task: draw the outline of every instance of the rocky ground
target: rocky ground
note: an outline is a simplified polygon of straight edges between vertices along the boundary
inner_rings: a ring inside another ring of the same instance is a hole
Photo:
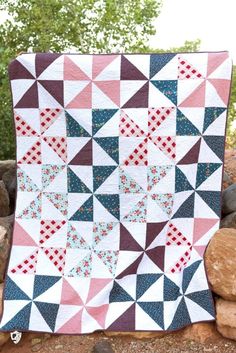
[[[0,352],[17,353],[26,353],[35,352],[46,353],[50,352],[67,353],[149,353],[180,353],[195,352],[199,353],[206,352],[229,353],[236,352],[236,262],[235,258],[236,250],[236,150],[226,150],[223,186],[222,213],[221,229],[215,234],[210,243],[205,254],[206,269],[209,282],[214,292],[216,305],[216,322],[195,324],[177,332],[169,334],[155,333],[134,333],[130,335],[119,333],[96,333],[88,335],[79,335],[75,336],[28,333],[23,334],[21,341],[16,345],[9,339],[9,334],[0,333]],[[4,271],[8,255],[12,230],[16,183],[14,161],[0,162],[0,295],[2,294]]]

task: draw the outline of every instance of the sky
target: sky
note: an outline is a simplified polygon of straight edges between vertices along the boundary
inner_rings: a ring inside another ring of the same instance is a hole
[[[161,11],[161,13],[155,22],[157,33],[150,41],[151,46],[154,47],[166,49],[176,46],[181,46],[185,40],[195,40],[199,38],[201,41],[201,50],[203,51],[228,50],[235,64],[236,62],[236,4],[236,0],[163,0],[163,5]]]

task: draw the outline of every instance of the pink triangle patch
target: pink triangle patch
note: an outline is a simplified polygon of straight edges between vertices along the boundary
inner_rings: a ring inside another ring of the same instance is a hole
[[[90,81],[87,86],[65,107],[68,108],[73,108],[90,109],[92,106],[92,85]]]
[[[216,70],[228,57],[228,53],[227,52],[223,52],[221,53],[208,53],[208,65],[207,76],[208,76]]]
[[[204,81],[180,104],[179,103],[179,107],[204,107],[205,105],[205,96],[206,86],[206,82]]]
[[[10,270],[11,273],[24,274],[34,274],[36,270],[37,260],[38,250],[36,250],[32,253],[16,266]]]
[[[90,282],[90,286],[86,302],[86,304],[98,294],[106,285],[112,281],[112,279],[100,278],[102,279],[96,278],[92,278]]]
[[[70,334],[78,334],[78,332],[81,332],[82,324],[82,317],[83,309],[79,309],[81,310],[79,311],[70,319],[56,332],[59,333],[66,333],[70,332]]]
[[[62,291],[62,292],[60,304],[67,305],[76,305],[83,306],[84,304],[81,298],[74,288],[64,279],[63,278]]]
[[[209,219],[201,218],[197,218],[194,220],[193,239],[193,243],[195,243],[212,228],[219,220],[217,219]]]
[[[96,81],[94,82],[100,90],[104,93],[118,106],[120,105],[120,81],[118,80],[110,80],[108,81]]]
[[[69,57],[65,56],[64,61],[64,80],[90,80],[90,78],[72,61]]]
[[[110,63],[119,55],[94,55],[93,58],[93,65],[92,76],[94,80]]]
[[[39,140],[35,142],[25,154],[18,162],[18,164],[41,164],[41,145],[40,140]]]
[[[17,114],[14,114],[15,125],[16,131],[16,135],[19,136],[36,136],[40,135],[24,120],[20,115]]]
[[[37,244],[35,242],[25,230],[18,222],[15,222],[13,236],[13,245],[30,246],[37,246]]]
[[[193,247],[199,255],[203,258],[206,248],[206,246],[204,245],[200,246],[193,246]]]
[[[107,312],[108,312],[109,304],[105,304],[98,307],[86,307],[86,311],[88,312],[90,316],[94,318],[102,328],[105,328],[105,323]]]
[[[229,93],[228,93],[230,90],[230,80],[224,79],[208,79],[209,82],[213,85],[217,92],[220,98],[221,98],[225,105],[228,105]]]

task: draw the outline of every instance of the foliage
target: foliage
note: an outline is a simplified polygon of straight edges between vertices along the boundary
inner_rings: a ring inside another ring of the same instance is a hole
[[[0,10],[5,10],[9,17],[0,27],[0,89],[1,93],[0,108],[0,159],[13,158],[15,149],[13,128],[12,123],[11,100],[7,72],[8,63],[21,52],[44,52],[51,51],[56,52],[74,51],[82,53],[88,52],[93,53],[134,51],[138,48],[142,49],[150,36],[155,34],[154,19],[158,16],[161,6],[161,0],[44,0],[0,0]]]
[[[226,144],[228,148],[236,148],[236,125],[233,124],[236,124],[236,66],[233,66],[232,82],[231,87],[231,93],[228,114],[227,131]]]

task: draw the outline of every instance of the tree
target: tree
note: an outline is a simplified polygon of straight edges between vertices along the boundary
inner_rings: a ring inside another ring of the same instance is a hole
[[[0,108],[0,159],[14,158],[14,136],[12,123],[11,102],[7,71],[8,63],[21,52],[31,51],[36,52],[46,52],[50,50],[54,52],[73,51],[82,53],[123,52],[133,52],[138,48],[142,49],[150,36],[155,34],[154,20],[159,14],[161,6],[161,1],[151,0],[0,0],[0,10],[5,10],[10,17],[0,26],[0,89],[1,93]]]

